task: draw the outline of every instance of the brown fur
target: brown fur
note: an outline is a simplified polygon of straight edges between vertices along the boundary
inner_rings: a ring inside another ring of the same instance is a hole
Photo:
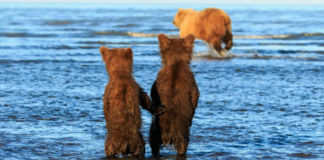
[[[226,44],[225,49],[230,50],[233,45],[233,40],[231,28],[231,20],[229,16],[223,10],[214,8],[208,8],[201,11],[196,11],[192,9],[182,9],[180,8],[174,18],[173,24],[180,29],[180,37],[184,37],[190,34],[194,34],[196,38],[201,39],[213,46],[215,50],[221,53],[222,47],[221,45],[222,41]]]
[[[102,58],[105,63],[110,79],[108,85],[106,86],[103,98],[103,109],[106,122],[107,132],[108,130],[107,138],[105,144],[105,152],[107,157],[117,157],[120,155],[125,156],[130,154],[135,157],[144,158],[145,150],[145,143],[140,129],[142,123],[139,105],[153,114],[154,110],[150,100],[146,93],[143,90],[135,81],[132,75],[133,54],[131,48],[123,49],[109,49],[106,47],[100,47],[100,53],[102,54]]]
[[[189,131],[198,101],[199,95],[199,91],[195,80],[194,75],[190,69],[190,64],[193,48],[194,36],[191,34],[184,38],[170,39],[161,33],[158,38],[160,45],[160,53],[162,58],[163,66],[159,72],[156,80],[151,89],[151,96],[154,106],[164,105],[167,109],[162,115],[155,115],[153,118],[150,130],[150,143],[153,156],[159,157],[159,150],[162,144],[165,145],[173,144],[176,150],[178,155],[185,155],[186,153],[189,142]]]

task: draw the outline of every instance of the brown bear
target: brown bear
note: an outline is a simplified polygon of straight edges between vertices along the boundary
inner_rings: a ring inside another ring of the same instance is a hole
[[[109,49],[103,46],[99,49],[102,56],[102,59],[105,63],[108,74],[110,79],[103,96],[103,108],[106,126],[108,132],[105,144],[105,153],[107,157],[117,157],[120,155],[124,156],[131,155],[140,158],[144,158],[145,150],[145,143],[140,129],[142,123],[139,105],[153,114],[158,114],[162,112],[164,108],[159,106],[160,111],[152,106],[151,101],[147,94],[143,90],[135,81],[132,75],[133,53],[131,48],[121,49],[120,48],[114,49]]]
[[[153,116],[150,132],[150,136],[149,140],[152,151],[153,157],[159,157],[159,152],[161,145],[167,145],[172,144],[177,151],[177,155],[185,155],[188,147],[189,141],[190,128],[197,104],[199,96],[199,91],[193,73],[190,68],[190,63],[194,46],[193,45],[195,38],[192,34],[190,34],[184,38],[169,39],[166,35],[160,34],[158,37],[163,66],[159,72],[155,81],[151,89],[151,97],[153,106],[158,106],[163,105],[168,109],[161,115],[157,115]]]
[[[174,18],[173,23],[180,31],[180,37],[184,37],[189,34],[193,34],[197,38],[203,40],[213,47],[218,53],[224,56],[224,52],[222,52],[222,44],[221,46],[222,40],[226,44],[225,49],[230,50],[233,45],[233,38],[231,28],[231,21],[230,17],[226,13],[226,12],[220,9],[212,8],[208,8],[201,11],[196,11],[192,9],[182,9],[180,8]]]

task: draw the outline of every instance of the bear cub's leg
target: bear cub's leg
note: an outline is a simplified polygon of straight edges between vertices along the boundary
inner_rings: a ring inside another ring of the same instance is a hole
[[[174,140],[174,146],[177,151],[177,155],[180,156],[186,155],[187,148],[189,143],[189,130],[187,131],[183,131],[179,133],[178,134]]]

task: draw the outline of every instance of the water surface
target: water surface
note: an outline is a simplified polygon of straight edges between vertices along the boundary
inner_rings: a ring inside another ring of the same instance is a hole
[[[206,55],[208,50],[204,42],[197,40],[195,44],[195,55],[191,66],[196,78],[201,94],[191,130],[191,139],[186,159],[324,159],[324,153],[324,40],[324,7],[320,6],[204,5],[146,5],[108,4],[18,4],[0,3],[0,159],[100,159],[104,158],[105,124],[102,108],[102,96],[108,77],[98,49],[102,45],[112,48],[123,47],[132,47],[134,54],[134,76],[138,83],[148,92],[161,66],[161,61],[158,51],[157,35],[162,32],[172,37],[178,37],[179,30],[171,23],[179,7],[201,10],[207,7],[223,8],[232,18],[232,28],[234,37],[233,58],[217,59],[197,55]],[[148,134],[151,117],[147,111],[142,110],[143,125],[142,130],[147,143]],[[176,154],[169,146],[161,151],[162,159],[174,159]],[[146,157],[150,158],[151,153],[148,143],[146,149]]]

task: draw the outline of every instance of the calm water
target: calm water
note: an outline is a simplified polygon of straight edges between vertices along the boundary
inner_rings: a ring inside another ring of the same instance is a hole
[[[206,55],[208,50],[205,43],[198,40],[195,44],[195,56],[192,65],[201,94],[191,130],[191,137],[187,159],[324,159],[324,6],[250,6],[228,5],[124,5],[99,4],[10,4],[0,3],[0,159],[104,159],[105,125],[102,108],[102,96],[108,77],[98,49],[103,45],[113,48],[118,47],[132,47],[134,54],[134,76],[138,83],[148,92],[161,66],[161,62],[158,50],[157,34],[164,33],[177,38],[178,31],[171,22],[179,6],[185,8],[191,7],[198,10],[208,7],[223,8],[231,17],[233,22],[234,46],[232,50],[234,58],[220,60],[197,55]],[[151,117],[149,112],[142,110],[143,126],[142,130],[147,141]],[[174,159],[175,153],[169,146],[161,151],[163,159]],[[146,156],[150,158],[150,147],[146,144]]]

